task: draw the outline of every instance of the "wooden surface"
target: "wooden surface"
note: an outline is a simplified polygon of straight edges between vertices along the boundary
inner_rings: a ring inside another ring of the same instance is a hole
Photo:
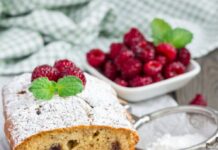
[[[194,97],[196,93],[202,93],[206,98],[210,106],[214,108],[218,109],[218,49],[217,49],[206,56],[196,60],[200,63],[201,67],[201,71],[197,78],[193,79],[188,85],[183,88],[179,90],[175,93],[176,98],[180,104],[186,104]]]

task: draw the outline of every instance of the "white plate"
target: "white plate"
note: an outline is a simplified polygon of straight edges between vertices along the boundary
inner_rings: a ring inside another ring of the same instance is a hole
[[[200,72],[200,66],[196,61],[192,60],[187,70],[187,72],[181,75],[177,76],[173,78],[167,79],[160,82],[154,83],[150,85],[134,88],[123,87],[115,83],[107,78],[90,65],[86,63],[85,65],[87,70],[92,74],[100,79],[101,79],[107,82],[112,86],[114,87],[120,97],[132,102],[142,101],[143,100],[147,100],[147,99],[162,95],[166,93],[174,91],[184,86],[193,78]]]

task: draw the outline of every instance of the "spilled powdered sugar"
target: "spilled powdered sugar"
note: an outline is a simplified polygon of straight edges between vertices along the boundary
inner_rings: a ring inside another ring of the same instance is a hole
[[[78,94],[78,95],[65,98],[62,98],[56,95],[49,101],[45,101],[35,100],[32,94],[28,90],[31,83],[31,74],[27,73],[17,77],[10,83],[6,86],[3,91],[4,103],[7,119],[12,122],[13,126],[9,126],[8,130],[10,131],[11,135],[15,142],[15,145],[19,144],[25,139],[29,137],[42,131],[46,131],[59,128],[70,127],[82,125],[103,125],[110,126],[116,128],[124,128],[133,129],[131,124],[126,117],[124,108],[120,105],[118,101],[115,93],[113,89],[107,84],[87,74],[85,74],[87,81],[85,88],[82,93]]]

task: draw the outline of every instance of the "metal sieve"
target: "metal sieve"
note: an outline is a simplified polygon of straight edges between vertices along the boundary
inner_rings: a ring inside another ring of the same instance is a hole
[[[189,124],[189,128],[190,128],[196,132],[203,134],[203,132],[208,134],[207,135],[204,140],[189,146],[184,146],[184,148],[180,148],[179,150],[194,150],[198,149],[203,150],[214,150],[218,149],[218,117],[216,111],[211,108],[202,107],[196,106],[178,106],[176,107],[171,107],[159,110],[149,114],[147,114],[141,117],[138,117],[134,115],[132,115],[134,122],[134,127],[138,130],[144,126],[148,126],[148,124],[151,124],[159,120],[160,122],[165,120],[167,120],[163,118],[175,117],[173,119],[184,118],[186,124]],[[165,132],[171,132],[173,135],[175,130],[171,131],[170,127],[167,129],[162,129],[165,130],[170,130]],[[185,127],[180,127],[181,131],[185,129]],[[128,104],[124,107],[129,108]],[[140,150],[145,149],[147,148],[140,148],[142,149],[137,149]],[[212,123],[214,128],[212,130]],[[206,133],[210,130],[210,133]]]

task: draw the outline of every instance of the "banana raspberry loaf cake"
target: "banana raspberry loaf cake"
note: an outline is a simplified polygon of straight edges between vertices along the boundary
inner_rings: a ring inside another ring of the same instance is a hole
[[[138,141],[138,135],[130,122],[127,118],[125,110],[119,103],[115,91],[106,83],[98,79],[87,74],[84,74],[86,79],[86,84],[82,92],[73,96],[61,97],[57,94],[53,96],[51,100],[37,100],[29,90],[31,83],[31,73],[26,73],[15,78],[3,88],[3,98],[5,121],[5,133],[11,146],[11,150],[134,150],[135,146]]]

